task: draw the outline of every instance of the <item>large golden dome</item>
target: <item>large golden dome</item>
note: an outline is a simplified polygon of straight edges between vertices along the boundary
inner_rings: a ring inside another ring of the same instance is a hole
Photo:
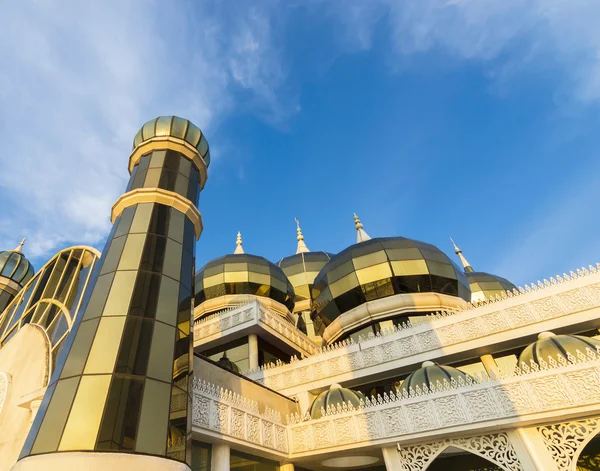
[[[294,306],[294,288],[282,270],[278,266],[264,258],[259,256],[248,254],[241,252],[227,255],[210,261],[196,273],[195,298],[195,305],[198,306],[206,301],[227,295],[250,295],[269,298],[282,304],[292,313]]]
[[[198,152],[203,159],[207,168],[210,164],[210,154],[208,142],[200,129],[191,122],[185,119],[175,116],[162,116],[146,122],[135,136],[133,144],[134,149],[146,141],[159,137],[173,137],[183,140],[198,150]]]
[[[433,245],[418,241],[401,237],[369,239],[351,246],[333,257],[315,279],[312,292],[316,312],[326,326],[340,315],[366,302],[402,293],[411,293],[434,292],[459,297],[466,301],[470,301],[471,296],[467,279],[461,269],[449,259],[447,255]]]

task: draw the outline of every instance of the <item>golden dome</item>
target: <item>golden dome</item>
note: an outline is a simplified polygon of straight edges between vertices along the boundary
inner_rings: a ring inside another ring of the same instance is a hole
[[[143,125],[136,135],[133,142],[133,148],[136,148],[146,141],[158,137],[172,137],[183,140],[198,150],[207,168],[210,164],[210,154],[208,142],[200,129],[188,120],[175,116],[161,116],[149,121]]]
[[[27,258],[23,254],[21,250],[25,240],[24,238],[17,248],[13,250],[0,252],[0,277],[4,277],[13,281],[22,287],[33,277],[34,273],[33,267]]]
[[[355,407],[359,406],[360,400],[365,398],[364,394],[359,391],[341,387],[339,384],[332,384],[329,390],[324,391],[317,396],[314,400],[308,411],[312,419],[318,419],[322,417],[322,409],[327,410],[328,406],[334,407],[350,402]]]
[[[438,382],[443,385],[445,380],[450,383],[453,379],[457,382],[461,377],[464,381],[470,376],[454,367],[439,365],[429,361],[425,361],[420,368],[412,373],[404,380],[399,388],[400,392],[405,392],[409,395],[411,387],[414,391],[417,387],[422,390],[424,385],[430,390],[437,387]]]
[[[468,281],[461,269],[449,259],[447,255],[433,245],[418,241],[401,237],[369,239],[351,246],[333,257],[324,267],[314,281],[312,295],[317,314],[327,326],[340,315],[366,302],[397,294],[406,293],[435,292],[459,297],[469,302],[471,298]]]
[[[295,254],[281,259],[278,264],[290,281],[294,289],[296,303],[307,300],[312,301],[311,294],[314,281],[320,271],[329,261],[334,255],[321,251],[319,252],[304,252]]]
[[[525,348],[519,357],[518,366],[526,365],[530,367],[532,361],[537,364],[542,360],[547,363],[550,356],[556,361],[559,355],[566,359],[571,355],[577,359],[577,350],[586,355],[586,348],[590,348],[593,352],[597,352],[597,347],[600,347],[600,341],[593,338],[575,335],[556,335],[551,332],[543,332],[538,335],[538,340]]]
[[[517,287],[505,278],[483,272],[477,272],[474,271],[465,273],[468,280],[471,291],[471,301],[480,301],[503,294],[507,291],[511,291]]]
[[[195,305],[198,306],[207,300],[227,295],[245,294],[270,298],[284,305],[292,312],[294,307],[294,291],[293,287],[281,268],[264,258],[259,256],[242,253],[229,254],[209,262],[196,273],[195,298]]]

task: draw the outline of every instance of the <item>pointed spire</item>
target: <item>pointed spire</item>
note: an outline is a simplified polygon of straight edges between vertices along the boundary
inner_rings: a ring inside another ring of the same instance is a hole
[[[242,245],[242,237],[240,232],[238,232],[236,242],[236,247],[234,253],[235,254],[243,254],[245,253],[243,248]]]
[[[354,215],[355,227],[357,231],[357,243],[363,242],[371,239],[371,237],[364,231],[363,226],[359,218],[355,212]]]
[[[455,251],[455,252],[458,256],[459,257],[462,264],[465,272],[469,273],[474,272],[474,270],[466,259],[462,253],[462,251],[456,244],[452,238],[450,236],[450,239],[454,247]]]
[[[298,242],[296,254],[310,252],[304,241],[304,239],[300,226],[299,220],[296,217],[295,219],[297,227],[297,240]]]
[[[26,238],[23,238],[19,244],[18,247],[13,250],[13,252],[22,253],[22,249],[26,240]]]

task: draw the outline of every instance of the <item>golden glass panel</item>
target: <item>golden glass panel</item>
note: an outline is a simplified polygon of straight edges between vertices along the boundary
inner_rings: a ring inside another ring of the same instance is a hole
[[[138,435],[136,440],[135,451],[137,452],[163,456],[166,454],[168,418],[169,412],[171,389],[171,385],[150,379],[146,379],[139,422],[138,431]]]
[[[256,295],[259,296],[267,296],[270,290],[270,286],[268,284],[266,285],[261,285],[256,291]]]
[[[344,277],[333,283],[329,287],[332,295],[334,299],[335,298],[354,288],[356,288],[359,284],[355,271]]]
[[[495,281],[487,282],[481,282],[480,280],[479,285],[482,290],[498,290],[505,291],[502,287],[500,283]]]
[[[308,283],[308,281],[306,273],[302,272],[295,275],[288,276],[288,278],[290,282],[294,287],[295,288],[299,286],[304,285]]]
[[[206,155],[206,153],[208,150],[208,143],[204,135],[202,135],[202,136],[199,143],[198,142],[197,148],[199,152],[202,156]]]
[[[224,273],[220,273],[203,279],[203,285],[204,289],[210,288],[211,287],[220,285],[224,283]]]
[[[386,262],[380,264],[361,269],[356,271],[356,275],[360,284],[363,285],[367,283],[370,283],[392,277],[392,272],[389,264]]]
[[[157,120],[153,120],[144,124],[144,125],[142,129],[142,135],[144,140],[152,139],[155,135],[155,121]]]
[[[180,139],[184,139],[187,129],[188,125],[188,121],[184,119],[175,116],[173,118],[173,122],[171,131],[171,135]]]
[[[353,259],[353,262],[355,269],[359,270],[370,266],[383,263],[387,263],[387,256],[385,251],[381,250],[376,252],[357,257]]]
[[[78,330],[72,346],[61,373],[61,378],[64,378],[76,375],[80,375],[83,371],[91,348],[93,339],[100,319],[98,318],[87,321],[81,323]]]
[[[158,118],[155,129],[155,136],[169,136],[171,132],[172,117],[168,116],[169,117],[162,117]]]
[[[135,270],[139,269],[147,234],[129,234],[126,241],[117,269],[119,271],[126,270]],[[118,271],[115,279],[115,283],[119,275]]]
[[[134,139],[134,143],[133,146],[134,148],[141,144],[141,143],[143,140],[142,133],[142,129],[140,129],[136,135]]]
[[[166,153],[166,150],[156,150],[152,152],[152,154],[150,160],[149,168],[161,168],[164,166],[164,162]]]
[[[427,265],[424,260],[406,260],[402,261],[391,261],[391,265],[395,276],[403,276],[421,274],[425,274],[429,273]]]
[[[153,378],[163,381],[170,382],[172,378],[172,360],[175,342],[175,328],[155,321],[151,347],[148,361],[147,376]]]
[[[160,286],[158,301],[156,315],[156,319],[158,320],[174,326],[177,320],[179,289],[179,283],[166,276],[162,276]]]
[[[252,272],[248,272],[248,281],[252,283],[265,284],[269,284],[272,278],[268,275]],[[225,274],[225,278],[227,281],[227,275],[230,274],[226,272]]]
[[[94,287],[84,315],[83,320],[87,320],[101,316],[105,306],[106,300],[110,292],[115,274],[114,272],[105,275],[99,276]]]
[[[193,123],[189,122],[188,130],[186,135],[185,140],[194,147],[196,147],[201,136],[201,132],[199,128],[196,127]]]
[[[118,317],[103,317],[100,322],[96,335],[93,341],[92,347],[84,370],[84,374],[91,374],[112,373],[118,353],[126,317],[120,316]]]
[[[456,279],[456,273],[453,266],[449,264],[428,260],[427,265],[431,274],[441,276],[452,279]]]
[[[152,214],[154,207],[154,203],[139,203],[136,208],[134,217],[129,230],[129,233],[146,233],[148,230],[149,224]]]
[[[329,283],[334,282],[346,276],[354,271],[354,267],[351,261],[347,261],[342,264],[338,267],[329,271],[326,276]]]
[[[113,283],[102,314],[110,316],[117,315],[126,315],[128,311],[135,283],[137,272],[133,271],[124,271],[120,272],[116,272]]]
[[[143,186],[145,188],[158,188],[162,171],[162,169],[154,168],[147,171],[145,180]]]
[[[182,258],[182,253],[183,249],[181,244],[171,239],[167,239],[164,262],[163,267],[163,271],[164,275],[168,276],[176,280],[180,279],[181,266]]]
[[[224,271],[227,272],[237,272],[248,271],[249,269],[248,263],[227,263],[224,267]]]
[[[47,410],[31,451],[31,455],[43,453],[53,452],[58,449],[59,443],[79,382],[80,377],[74,377],[64,380],[60,380],[56,386],[54,393],[51,400],[52,405]]]
[[[111,375],[95,375],[93,376],[83,376],[73,403],[58,450],[60,451],[81,450],[93,450],[98,433],[103,411],[107,396]]]

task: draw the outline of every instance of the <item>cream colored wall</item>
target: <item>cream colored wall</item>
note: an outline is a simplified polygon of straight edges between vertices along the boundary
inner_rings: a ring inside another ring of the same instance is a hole
[[[50,356],[49,343],[46,335],[41,328],[31,325],[26,325],[17,332],[0,350],[0,371],[9,375],[10,379],[4,405],[0,404],[0,471],[9,470],[17,459],[30,428],[33,418],[30,408],[31,400],[38,406],[37,400],[43,393],[49,379],[50,369]]]
[[[197,379],[206,381],[233,392],[247,398],[258,402],[260,412],[264,412],[265,406],[281,413],[282,417],[299,411],[295,401],[276,393],[253,382],[240,377],[200,358],[195,356],[194,359],[194,375]]]

